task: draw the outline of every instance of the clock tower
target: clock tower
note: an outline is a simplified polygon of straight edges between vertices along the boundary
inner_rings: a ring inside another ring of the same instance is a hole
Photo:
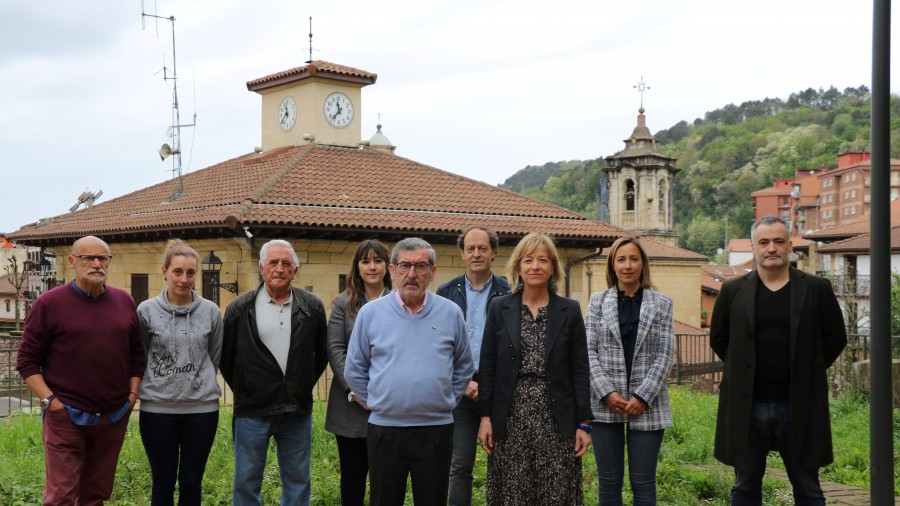
[[[377,74],[316,59],[305,65],[247,82],[247,89],[258,93],[262,96],[262,150],[267,151],[278,147],[303,145],[311,143],[358,148],[361,138],[361,88],[376,81]]]

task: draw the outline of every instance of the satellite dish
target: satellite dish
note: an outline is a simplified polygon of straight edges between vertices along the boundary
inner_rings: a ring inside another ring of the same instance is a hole
[[[175,149],[171,148],[170,144],[164,143],[159,149],[158,153],[162,161],[163,161],[170,155],[179,153],[179,151]]]
[[[165,134],[165,139],[169,139],[173,137],[173,128],[170,126],[166,129]]]
[[[75,212],[83,203],[87,207],[92,207],[93,203],[104,193],[101,189],[96,192],[91,192],[90,190],[86,190],[80,194],[77,198],[77,202],[70,208],[70,212]]]

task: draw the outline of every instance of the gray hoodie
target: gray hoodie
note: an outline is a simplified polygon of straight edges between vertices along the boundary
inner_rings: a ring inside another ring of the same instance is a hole
[[[221,357],[223,330],[220,310],[215,304],[193,291],[193,303],[187,307],[172,306],[168,301],[166,288],[157,297],[142,302],[137,309],[142,327],[147,366],[140,388],[141,410],[159,413],[197,413],[218,411],[221,391],[217,381],[216,373]]]

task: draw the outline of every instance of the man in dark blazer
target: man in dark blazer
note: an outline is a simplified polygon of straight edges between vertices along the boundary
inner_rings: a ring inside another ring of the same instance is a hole
[[[476,455],[476,447],[480,418],[477,408],[478,394],[478,370],[481,345],[487,309],[492,298],[510,293],[508,282],[503,278],[492,273],[491,268],[499,246],[499,238],[495,231],[486,227],[474,226],[462,232],[457,241],[461,257],[466,264],[466,272],[441,285],[435,293],[456,303],[465,315],[467,333],[476,371],[467,388],[464,396],[453,413],[454,418],[453,451],[450,471],[449,506],[471,506],[473,471]]]
[[[725,283],[715,303],[710,331],[710,345],[725,364],[720,391],[714,454],[717,459],[735,468],[735,483],[732,489],[732,505],[762,504],[761,485],[769,449],[778,449],[790,479],[796,504],[826,504],[818,479],[818,468],[833,462],[826,370],[839,356],[847,341],[842,312],[829,282],[791,267],[789,261],[791,246],[788,223],[780,217],[766,216],[754,223],[751,230],[756,269],[748,274]]]

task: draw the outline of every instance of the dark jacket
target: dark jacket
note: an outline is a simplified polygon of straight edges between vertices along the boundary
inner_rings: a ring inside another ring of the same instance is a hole
[[[463,274],[439,286],[436,292],[436,294],[452,301],[462,309],[464,317],[467,310],[465,278],[465,272]],[[510,293],[509,283],[505,278],[492,274],[491,291],[487,299],[487,305],[489,308],[491,300],[498,296],[506,295]]]
[[[825,371],[839,356],[847,341],[841,309],[828,281],[790,267],[790,342],[791,354],[790,389],[794,451],[799,465],[806,468],[821,467],[833,462],[833,456],[828,401],[829,387]],[[759,278],[756,270],[746,275],[726,282],[716,300],[710,330],[710,346],[724,362],[724,371],[720,389],[714,452],[716,459],[733,466],[747,451],[756,358],[755,346],[756,294]]]
[[[565,438],[574,436],[577,422],[592,419],[590,400],[589,370],[585,328],[579,302],[551,293],[548,310],[547,334],[545,338],[546,368],[550,384],[551,409],[560,437]],[[521,346],[520,341],[522,296],[521,292],[496,298],[489,307],[482,346],[479,376],[479,412],[491,419],[494,436],[499,439],[505,438],[507,433],[506,423],[516,384],[518,371],[521,361]]]
[[[222,356],[220,368],[224,378],[234,393],[234,417],[259,417],[287,413],[308,414],[312,413],[312,390],[327,364],[326,345],[326,319],[322,302],[318,297],[304,290],[292,286],[293,300],[291,307],[291,339],[286,370],[284,374],[275,358],[260,338],[257,329],[255,310],[255,299],[258,291],[265,288],[261,285],[256,290],[243,294],[227,306],[223,322],[224,331]]]

